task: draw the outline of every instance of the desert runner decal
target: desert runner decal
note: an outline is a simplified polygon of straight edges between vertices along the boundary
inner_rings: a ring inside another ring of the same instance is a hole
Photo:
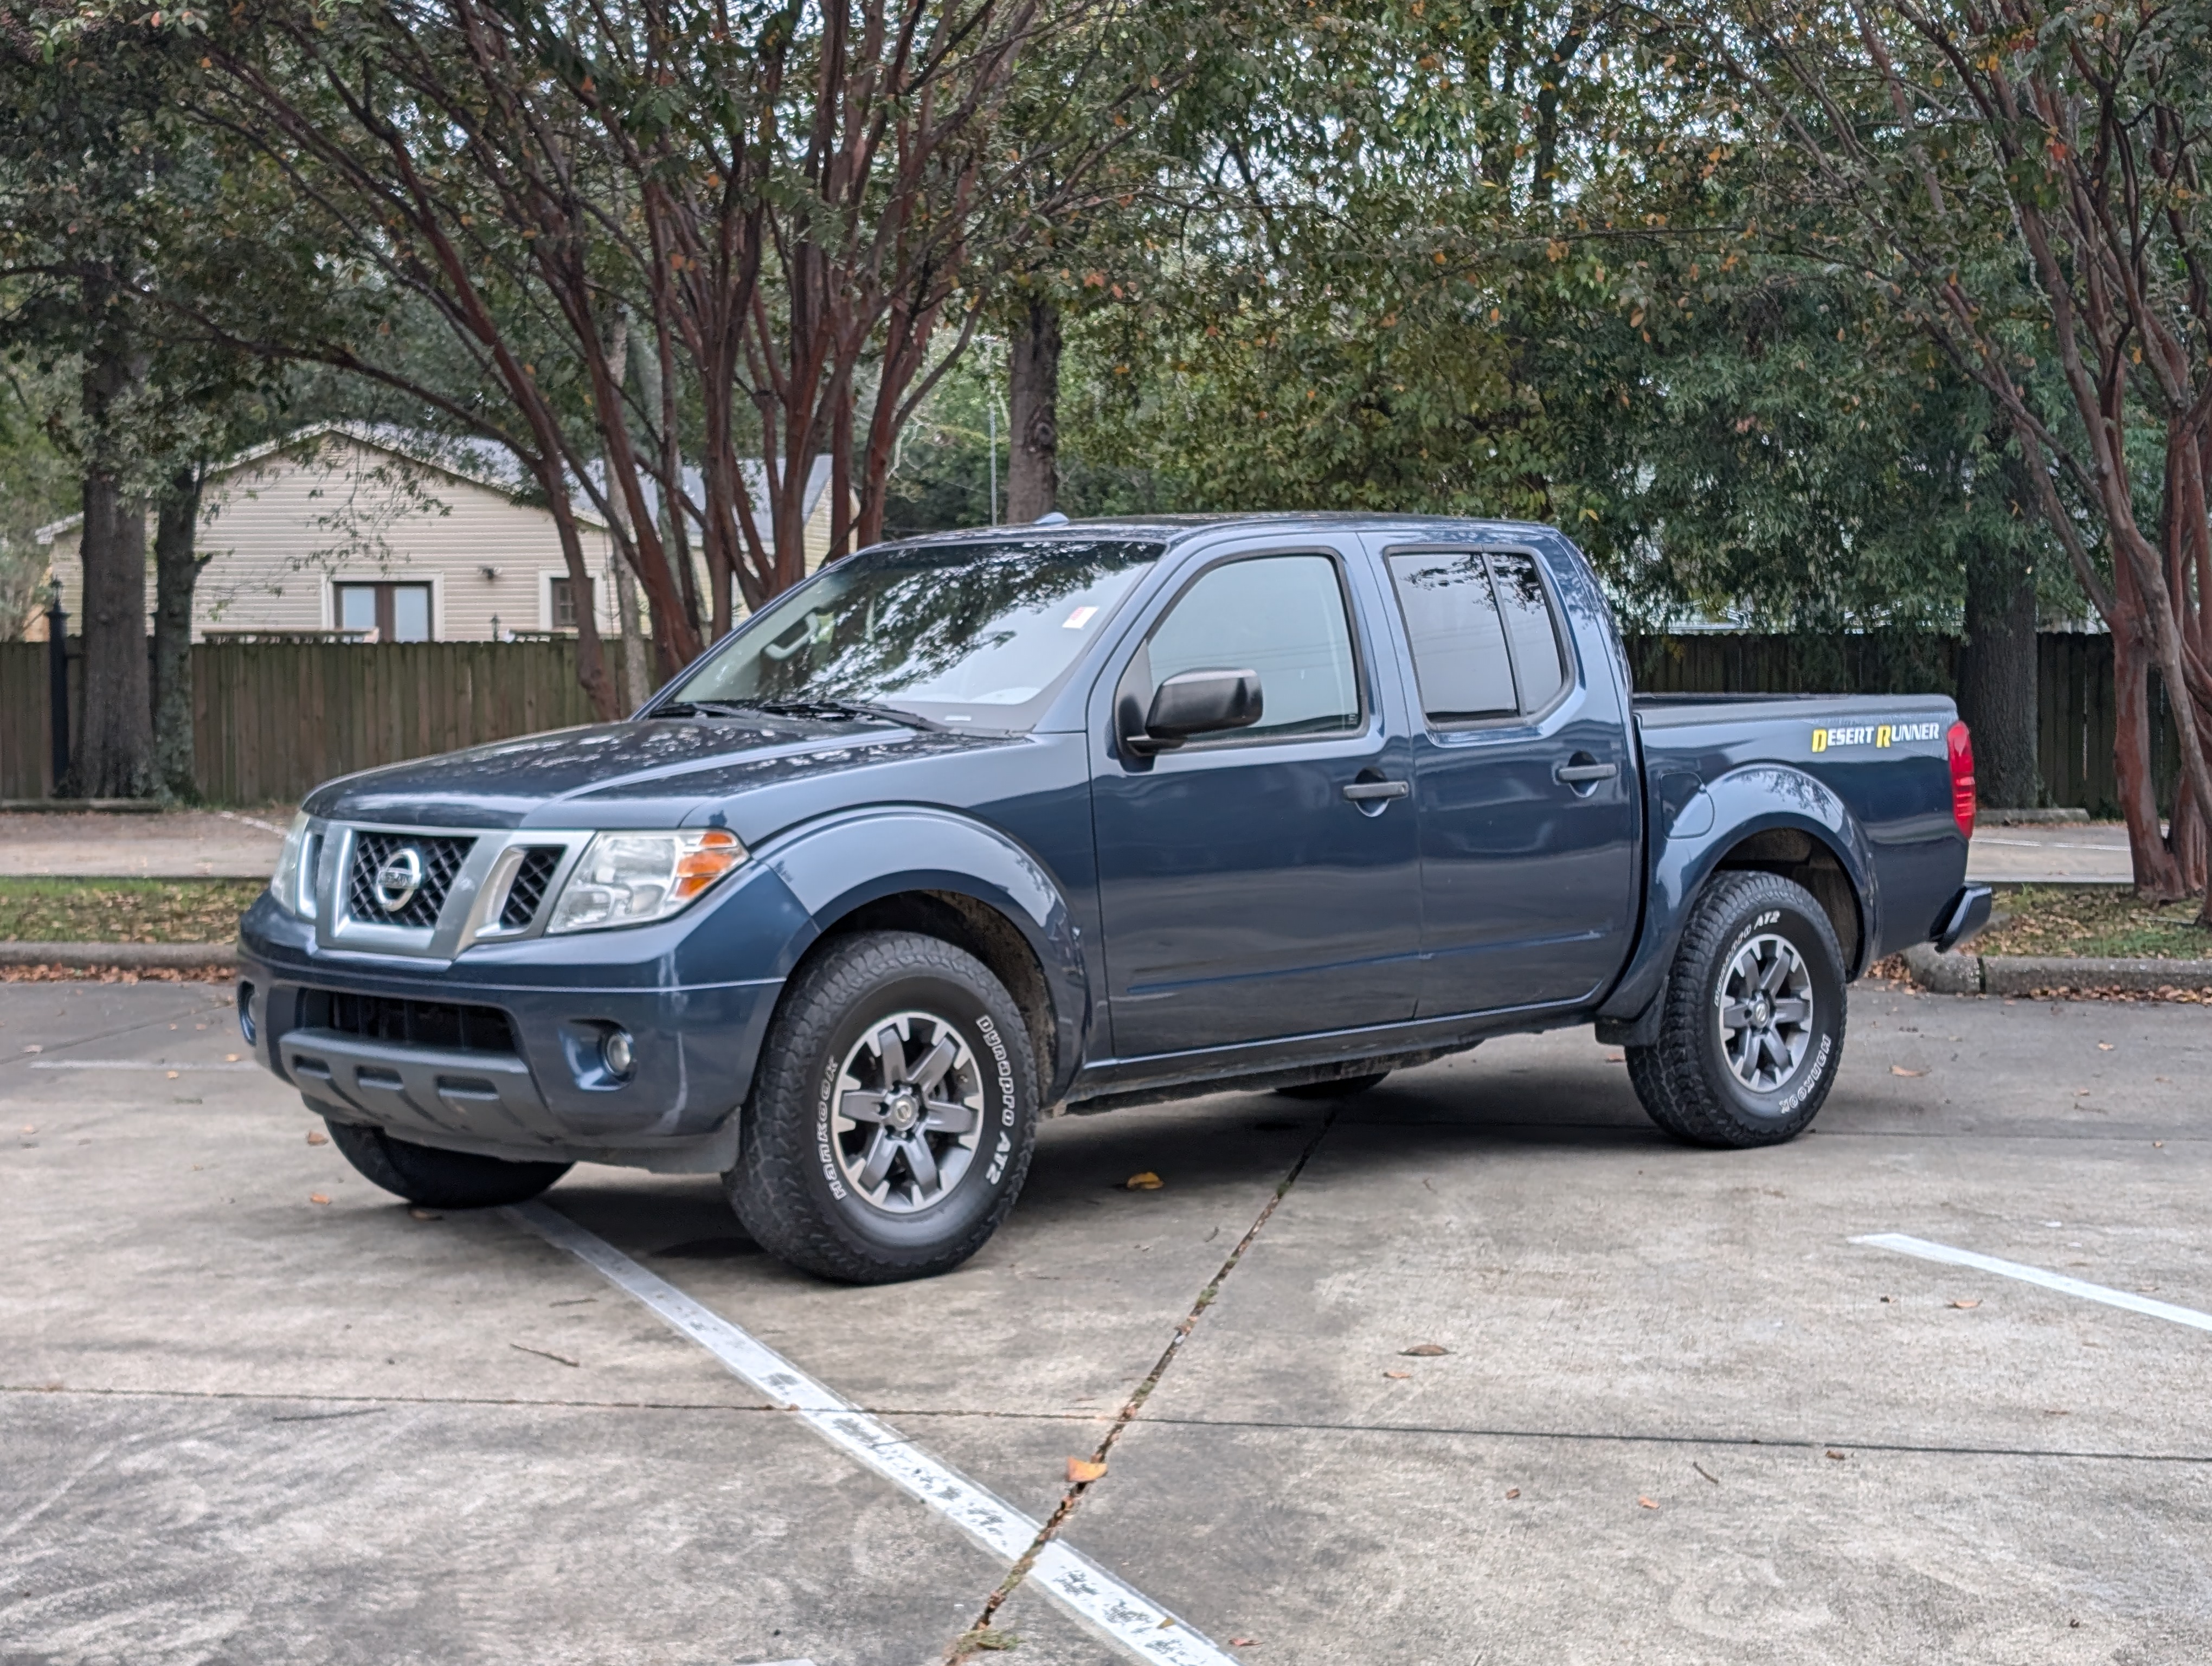
[[[1811,750],[1816,753],[1836,748],[1863,745],[1885,750],[1895,745],[1920,741],[1934,742],[1942,740],[1945,727],[1937,721],[1917,721],[1907,722],[1814,728],[1811,736]]]

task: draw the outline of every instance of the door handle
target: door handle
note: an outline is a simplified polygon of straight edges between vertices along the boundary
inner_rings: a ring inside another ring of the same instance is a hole
[[[1375,781],[1357,781],[1345,785],[1341,789],[1344,799],[1355,802],[1396,800],[1408,796],[1410,790],[1409,783],[1404,781],[1378,780]]]
[[[1561,763],[1554,771],[1554,779],[1562,784],[1580,784],[1613,779],[1619,774],[1619,765],[1615,763]]]

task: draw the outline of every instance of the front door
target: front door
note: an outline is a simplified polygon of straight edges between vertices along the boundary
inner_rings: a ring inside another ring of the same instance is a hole
[[[1589,996],[1620,969],[1637,922],[1638,852],[1627,714],[1610,675],[1580,676],[1571,632],[1538,558],[1528,551],[1389,549],[1383,556],[1411,651],[1422,730],[1413,741],[1413,777],[1421,854],[1424,970],[1419,1011],[1422,1018],[1571,1001]]]
[[[1358,620],[1377,603],[1370,569],[1328,546],[1222,557],[1187,581],[1113,671],[1112,716],[1094,754],[1093,805],[1110,1017],[1116,1055],[1134,1057],[1406,1020],[1413,1013],[1419,966],[1418,862],[1407,737],[1384,702]],[[1261,678],[1262,709],[1258,723],[1146,757],[1123,744],[1164,678],[1190,670],[1254,671]]]

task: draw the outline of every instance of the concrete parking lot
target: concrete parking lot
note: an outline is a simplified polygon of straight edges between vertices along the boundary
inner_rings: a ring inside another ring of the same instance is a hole
[[[1033,1519],[1044,1520],[1182,1325],[1196,1319],[1063,1527],[1066,1542],[1232,1659],[1290,1663],[2175,1662],[2212,1657],[2212,1335],[2181,1320],[1852,1240],[1900,1233],[2199,1312],[2212,1310],[2212,1147],[2204,1128],[2212,1027],[2201,1006],[1954,1000],[1860,986],[1841,1082],[1811,1135],[1776,1151],[1714,1154],[1672,1146],[1644,1121],[1618,1061],[1582,1031],[1506,1042],[1399,1078],[1340,1110],[1254,1094],[1050,1124],[1021,1207],[981,1257],[937,1281],[854,1291],[789,1274],[741,1238],[713,1182],[580,1167],[546,1204]],[[356,1177],[276,1082],[237,1065],[224,986],[0,985],[0,1208],[12,1264],[0,1287],[0,1662],[452,1662],[923,1666],[977,1620],[1009,1569],[929,1504],[886,1481],[578,1260],[502,1213],[422,1218]],[[1030,1579],[992,1615],[1023,1663],[1131,1660]],[[1273,1212],[1205,1306],[1200,1296],[1286,1182]]]

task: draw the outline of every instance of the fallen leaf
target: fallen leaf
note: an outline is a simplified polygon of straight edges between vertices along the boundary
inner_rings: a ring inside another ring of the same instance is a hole
[[[1413,1375],[1410,1371],[1401,1370],[1385,1371],[1382,1374],[1389,1380],[1407,1380]]]
[[[1066,1477],[1070,1485],[1086,1485],[1103,1478],[1108,1472],[1108,1464],[1074,1456],[1066,1458]]]
[[[329,1136],[319,1129],[310,1129],[306,1135],[306,1143],[311,1146],[317,1146],[330,1144]]]
[[[1656,1510],[1660,1507],[1657,1501],[1647,1496],[1638,1495],[1638,1503],[1641,1507],[1651,1510]]]
[[[409,1212],[411,1219],[420,1221],[432,1221],[445,1219],[442,1213],[422,1207],[412,1207]]]
[[[1154,1171],[1146,1170],[1131,1176],[1124,1183],[1124,1189],[1133,1190],[1152,1190],[1162,1189],[1164,1183]]]
[[[1446,1356],[1451,1352],[1448,1347],[1431,1342],[1424,1342],[1401,1351],[1403,1357],[1430,1358]]]
[[[2092,1091],[2087,1087],[2075,1089],[2075,1097],[2088,1097]]]
[[[174,1080],[179,1078],[179,1071],[171,1070],[166,1073],[167,1079]]]
[[[1242,1637],[1233,1637],[1228,1640],[1231,1647],[1248,1647],[1255,1645],[1255,1639]]]
[[[36,1133],[36,1128],[34,1125],[24,1125],[21,1131],[25,1134],[33,1134]]]
[[[43,1052],[42,1044],[27,1044],[21,1049],[27,1054],[38,1054]]]
[[[1018,1649],[1020,1640],[1017,1633],[989,1627],[981,1627],[965,1634],[957,1640],[954,1651],[955,1659],[979,1651],[1006,1651]]]
[[[1981,1298],[1960,1298],[1954,1300],[1948,1304],[1954,1309],[1967,1310],[1977,1308],[1981,1304]]]
[[[2162,1140],[2155,1140],[2152,1142],[2154,1148],[2163,1149],[2166,1142]]]
[[[1507,1499],[1516,1499],[1520,1495],[1520,1488],[1513,1487],[1506,1490],[1504,1496]]]
[[[1907,1068],[1893,1065],[1891,1068],[1891,1073],[1895,1076],[1905,1078],[1916,1078],[1925,1074],[1924,1071]]]
[[[1826,1449],[1825,1456],[1830,1460],[1841,1461],[1845,1460],[1846,1453],[1834,1449]]]
[[[1625,1054],[1620,1053],[1608,1053],[1606,1056],[1606,1061],[1617,1063],[1625,1062]]]
[[[330,1196],[319,1192],[311,1194],[308,1201],[313,1204],[322,1205],[328,1205],[331,1201]]]
[[[2114,1044],[2102,1042],[2097,1043],[2099,1050],[2109,1051],[2114,1049]]]
[[[240,1055],[234,1053],[225,1055],[225,1062],[240,1062]]]

